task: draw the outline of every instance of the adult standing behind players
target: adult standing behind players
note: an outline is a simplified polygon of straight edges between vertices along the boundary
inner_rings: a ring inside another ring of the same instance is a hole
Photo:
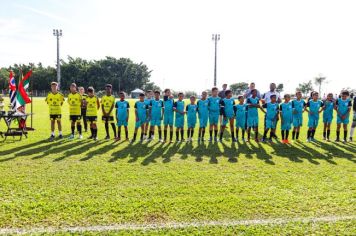
[[[270,90],[267,92],[263,94],[262,99],[267,103],[269,103],[271,100],[271,95],[276,95],[277,101],[277,103],[280,103],[281,102],[281,98],[279,93],[276,90],[276,85],[275,83],[271,83],[270,86]]]
[[[218,97],[221,97],[219,98],[224,99],[226,97],[225,92],[227,89],[227,84],[223,84],[222,87],[223,89],[218,93]]]
[[[81,113],[83,121],[84,127],[85,132],[87,132],[87,128],[88,128],[86,116],[87,108],[87,102],[86,100],[88,96],[89,95],[85,94],[85,90],[84,87],[79,87],[78,89],[80,94],[82,97]]]
[[[253,81],[251,84],[250,82],[249,88],[245,91],[244,96],[246,98],[248,98],[252,96],[252,95],[251,91],[255,89],[255,84]],[[256,97],[260,99],[261,99],[261,95],[259,91],[256,89],[257,95]]]

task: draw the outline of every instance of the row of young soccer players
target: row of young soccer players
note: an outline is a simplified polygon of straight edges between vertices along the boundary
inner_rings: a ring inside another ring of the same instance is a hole
[[[327,100],[323,102],[319,100],[318,93],[314,93],[312,98],[307,103],[303,100],[300,92],[296,93],[296,99],[292,101],[289,95],[284,96],[285,100],[282,104],[277,103],[276,95],[271,95],[271,102],[266,103],[262,99],[262,107],[257,96],[257,91],[252,91],[252,96],[245,100],[243,96],[239,96],[237,105],[230,90],[225,91],[226,98],[222,99],[218,97],[218,88],[212,88],[212,94],[209,98],[206,92],[202,92],[202,97],[197,103],[195,95],[190,98],[190,103],[185,106],[184,93],[178,93],[178,100],[174,101],[170,89],[165,89],[163,100],[160,99],[160,91],[155,91],[153,96],[149,93],[147,97],[143,94],[139,95],[139,100],[135,102],[135,129],[132,142],[136,141],[138,130],[141,129],[141,140],[154,138],[155,127],[157,126],[160,141],[167,141],[168,129],[170,142],[173,142],[173,124],[175,125],[176,141],[184,141],[184,130],[185,116],[187,116],[187,140],[191,142],[198,117],[199,121],[199,128],[198,141],[204,141],[205,131],[209,121],[209,141],[218,141],[218,124],[220,119],[220,141],[222,140],[224,131],[228,122],[230,126],[230,131],[233,141],[237,141],[241,128],[241,139],[245,140],[245,130],[247,130],[247,141],[250,141],[251,130],[255,130],[255,141],[259,141],[258,136],[258,109],[265,113],[265,128],[262,141],[267,141],[267,135],[270,130],[270,141],[277,137],[275,133],[278,120],[281,119],[281,130],[282,142],[288,143],[289,133],[293,124],[292,139],[298,139],[300,130],[303,124],[303,112],[308,111],[308,136],[307,141],[312,141],[319,121],[319,113],[323,111],[324,130],[323,134],[325,139],[329,140],[330,134],[330,127],[333,117],[333,110],[337,110],[337,140],[339,142],[340,128],[343,123],[344,138],[346,142],[348,118],[350,113],[351,102],[346,91],[342,94],[342,98],[335,101],[329,95]],[[76,84],[71,84],[68,99],[72,132],[70,138],[74,138],[75,125],[79,134],[79,138],[82,138],[81,117],[90,124],[91,134],[90,138],[97,139],[97,118],[100,107],[102,111],[102,120],[105,124],[106,139],[110,139],[109,128],[110,123],[116,140],[120,140],[122,126],[124,127],[126,139],[128,140],[129,103],[125,99],[125,94],[120,92],[120,100],[115,102],[115,98],[112,94],[112,85],[106,85],[106,93],[99,102],[92,87],[87,88],[88,94],[78,94]],[[51,85],[51,90],[46,99],[49,106],[52,132],[50,139],[54,140],[54,125],[57,120],[60,138],[62,137],[61,128],[61,107],[65,97],[57,91],[57,85],[54,81]],[[164,127],[164,136],[163,139],[161,125],[163,120]],[[116,113],[114,118],[114,108],[116,108]],[[118,128],[116,133],[115,121]]]

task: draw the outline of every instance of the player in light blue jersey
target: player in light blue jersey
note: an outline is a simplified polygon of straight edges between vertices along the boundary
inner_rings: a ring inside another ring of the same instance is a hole
[[[308,113],[308,127],[307,138],[307,142],[313,141],[315,140],[314,137],[319,120],[319,114],[322,112],[323,102],[319,100],[319,93],[317,92],[313,92],[312,95],[312,99],[309,100],[307,104],[305,109]]]
[[[155,91],[154,94],[154,99],[151,99],[150,106],[149,104],[150,122],[150,131],[148,139],[150,141],[154,139],[154,131],[156,126],[157,126],[159,135],[159,141],[162,142],[163,142],[162,137],[161,122],[162,124],[164,109],[164,104],[162,100],[160,98],[160,91]]]
[[[255,89],[251,90],[251,95],[252,96],[246,99],[246,104],[248,105],[247,116],[247,136],[248,134],[247,142],[249,142],[250,141],[251,129],[253,129],[255,133],[255,141],[258,142],[259,142],[258,135],[258,108],[261,108],[259,99],[257,96],[257,91],[258,90]]]
[[[336,142],[340,141],[340,133],[341,125],[343,126],[344,134],[344,143],[348,142],[347,141],[347,127],[349,123],[349,118],[352,105],[351,99],[349,97],[349,92],[344,90],[341,94],[341,98],[338,98],[336,101],[337,121],[337,137]]]
[[[290,101],[291,97],[289,94],[285,94],[284,97],[284,102],[280,104],[280,108],[281,128],[282,143],[289,144],[289,139],[288,141],[290,129],[292,128],[293,116],[293,107],[291,102]]]
[[[187,141],[190,142],[193,140],[192,138],[194,134],[194,130],[196,125],[197,119],[197,115],[198,107],[196,103],[196,98],[195,96],[191,96],[190,99],[190,105],[189,103],[186,107],[187,119],[188,130],[187,128]]]
[[[299,138],[300,128],[302,127],[303,123],[303,113],[306,106],[306,104],[304,100],[302,99],[302,95],[301,91],[297,91],[296,94],[296,99],[292,101],[293,115],[293,128],[292,137],[293,141],[294,139],[298,140]]]
[[[147,90],[146,92],[146,96],[145,100],[144,100],[147,106],[150,106],[150,103],[153,98],[154,94],[152,90]],[[144,139],[148,138],[147,137],[148,130],[150,121],[150,112],[147,117],[147,119],[145,125],[145,130]]]
[[[323,140],[331,141],[330,140],[330,128],[333,118],[333,113],[335,106],[335,102],[333,98],[333,94],[331,93],[330,92],[327,96],[326,100],[324,101],[323,108],[323,121],[324,125],[323,134]]]
[[[226,90],[225,93],[225,98],[221,99],[220,102],[221,113],[223,117],[220,130],[220,142],[222,142],[222,139],[224,131],[226,127],[226,124],[229,123],[230,127],[232,142],[235,142],[234,129],[234,116],[235,118],[234,110],[235,102],[233,98],[232,97],[232,91],[230,90]]]
[[[175,118],[176,136],[176,140],[177,142],[184,141],[184,117],[186,113],[185,110],[185,103],[183,99],[184,97],[184,95],[181,91],[178,95],[178,99],[179,100],[175,101],[173,109],[174,109],[175,113]],[[181,135],[181,139],[179,139],[179,134]]]
[[[126,140],[128,141],[129,140],[128,135],[128,129],[129,111],[130,106],[128,102],[128,101],[125,100],[125,94],[124,92],[120,92],[119,95],[120,96],[120,100],[115,103],[116,113],[117,122],[118,130],[118,135],[116,139],[116,141],[119,141],[121,138],[121,127],[124,126]]]
[[[170,138],[170,143],[172,143],[173,137],[173,128],[174,114],[173,107],[174,103],[174,99],[171,93],[171,90],[169,89],[165,89],[164,92],[164,96],[163,101],[165,109],[164,110],[164,117],[163,121],[164,125],[164,142],[168,141],[167,140],[167,136],[168,128],[169,126]]]
[[[140,139],[141,143],[143,141],[144,133],[144,126],[146,122],[148,114],[148,108],[150,108],[146,104],[144,100],[145,95],[142,93],[140,94],[139,95],[139,99],[140,100],[136,101],[134,108],[135,108],[135,127],[133,139],[131,141],[132,143],[136,141],[136,139],[137,133],[139,128],[141,128],[141,135]]]
[[[215,87],[213,87],[212,90],[212,95],[208,98],[209,120],[209,127],[210,125],[209,134],[210,135],[209,142],[213,141],[212,140],[212,136],[214,130],[214,139],[215,143],[217,141],[218,125],[220,113],[220,97],[218,97],[218,89]]]
[[[266,114],[265,117],[265,128],[262,140],[262,142],[266,142],[267,140],[267,136],[269,129],[270,131],[270,136],[269,141],[272,142],[272,139],[275,135],[275,133],[277,122],[279,111],[279,106],[277,102],[277,97],[275,94],[271,94],[273,95],[270,95],[270,102],[266,103],[264,103],[261,107],[265,109],[260,109]]]
[[[242,132],[242,141],[245,141],[244,137],[245,133],[246,125],[246,118],[247,114],[246,113],[248,108],[247,104],[244,103],[244,97],[245,96],[242,95],[238,96],[238,101],[239,103],[234,106],[234,110],[236,119],[235,128],[236,126],[236,141],[238,141],[239,131],[240,128]]]
[[[204,91],[203,90],[201,99],[197,102],[198,110],[199,125],[198,142],[203,141],[204,141],[205,131],[207,124],[209,116],[209,110],[208,105],[209,107],[209,102],[207,98],[207,94],[208,95],[206,91]]]

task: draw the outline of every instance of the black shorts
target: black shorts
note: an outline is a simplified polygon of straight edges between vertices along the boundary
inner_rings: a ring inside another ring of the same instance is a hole
[[[105,122],[114,123],[114,117],[112,116],[107,116],[109,117],[102,116],[102,121]]]
[[[96,122],[97,120],[97,116],[87,116],[86,115],[85,120],[91,122]]]
[[[70,120],[76,122],[76,121],[80,121],[81,119],[81,115],[70,115]]]
[[[61,120],[61,114],[57,114],[59,115],[50,115],[50,120]]]

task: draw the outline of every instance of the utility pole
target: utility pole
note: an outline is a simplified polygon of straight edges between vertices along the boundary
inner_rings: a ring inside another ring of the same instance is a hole
[[[59,29],[53,29],[53,35],[56,37],[57,41],[57,77],[58,89],[60,88],[61,80],[60,67],[60,63],[59,46],[59,39],[62,35],[62,31],[61,29],[57,30]]]
[[[220,34],[214,34],[212,35],[212,39],[214,42],[215,46],[215,50],[214,65],[214,87],[216,87],[217,83],[217,43],[220,39]]]

